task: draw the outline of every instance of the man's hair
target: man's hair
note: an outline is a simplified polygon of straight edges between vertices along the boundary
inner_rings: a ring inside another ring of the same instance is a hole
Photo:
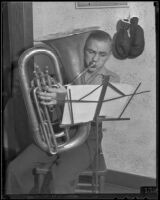
[[[95,30],[97,31],[93,31],[88,37],[86,41],[85,46],[86,47],[87,42],[92,39],[94,39],[100,41],[107,41],[112,42],[112,38],[111,37],[108,33],[101,30]]]

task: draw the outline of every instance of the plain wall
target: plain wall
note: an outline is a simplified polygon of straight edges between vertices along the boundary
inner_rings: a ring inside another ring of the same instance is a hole
[[[136,16],[139,17],[139,25],[141,25],[144,30],[145,38],[145,48],[141,56],[133,59],[118,60],[112,56],[106,64],[106,67],[116,73],[121,77],[121,82],[130,84],[136,87],[141,81],[141,86],[139,91],[146,90],[150,90],[150,93],[142,94],[135,97],[126,111],[124,117],[130,117],[130,121],[116,122],[103,122],[104,132],[102,146],[106,162],[108,169],[140,175],[155,178],[156,176],[156,66],[155,33],[155,10],[153,2],[128,2],[128,8],[119,8],[75,9],[75,2],[33,2],[33,20],[34,40],[38,40],[44,36],[55,33],[71,31],[75,29],[98,26],[103,30],[109,33],[113,36],[116,31],[116,24],[119,19],[124,18]]]

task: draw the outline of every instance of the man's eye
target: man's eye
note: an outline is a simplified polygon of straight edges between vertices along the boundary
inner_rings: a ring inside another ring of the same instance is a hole
[[[87,50],[88,53],[93,54],[94,52],[95,51],[89,50]]]
[[[100,56],[103,57],[107,56],[107,54],[103,53],[101,53]]]

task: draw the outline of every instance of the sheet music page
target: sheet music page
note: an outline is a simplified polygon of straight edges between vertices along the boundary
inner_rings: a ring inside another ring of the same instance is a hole
[[[82,102],[83,101],[98,101],[102,88],[102,86],[96,85],[72,85],[67,87],[68,100],[69,98],[69,88],[71,92],[71,97],[72,101],[81,99],[81,102],[77,102],[72,102],[73,120],[74,123],[83,123],[88,122],[93,120],[97,105],[98,102]],[[103,102],[102,107],[100,112],[100,116],[113,117],[118,117],[126,104],[130,96],[129,97],[125,97],[118,99],[113,100],[111,101]],[[67,125],[71,124],[71,120],[70,113],[71,112],[70,105],[67,101],[64,105],[64,110],[62,120],[62,125]],[[121,91],[126,94],[132,94],[133,92],[133,88],[131,85],[119,83],[112,83],[112,85],[119,89]],[[104,100],[108,100],[114,98],[121,97],[122,95],[118,93],[110,87],[108,85]],[[91,91],[96,90],[93,92]],[[67,100],[67,96],[66,99]]]

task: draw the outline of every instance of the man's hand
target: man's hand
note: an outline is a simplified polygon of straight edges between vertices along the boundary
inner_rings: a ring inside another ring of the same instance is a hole
[[[45,92],[39,92],[38,95],[40,99],[41,100],[43,100],[39,103],[46,105],[50,105],[61,104],[65,103],[63,102],[65,99],[65,98],[67,91],[64,86],[63,86],[59,83],[58,82],[57,87],[52,88],[47,86],[45,89]]]

